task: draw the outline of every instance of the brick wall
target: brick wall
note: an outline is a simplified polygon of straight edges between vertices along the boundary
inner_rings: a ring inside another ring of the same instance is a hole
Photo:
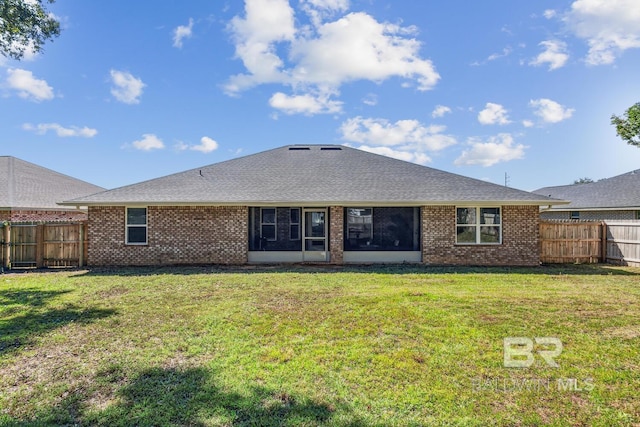
[[[539,241],[539,206],[502,206],[502,245],[456,245],[456,206],[426,206],[421,209],[422,229],[422,251],[423,263],[430,265],[516,265],[530,266],[539,265],[540,256]]]
[[[329,209],[329,219],[330,223],[329,234],[329,239],[330,261],[333,264],[343,264],[344,226],[344,211],[343,207],[335,206],[331,206]]]
[[[92,266],[109,265],[162,265],[185,264],[243,264],[247,262],[248,240],[248,207],[152,207],[147,208],[148,244],[143,246],[125,245],[125,207],[89,207],[88,237],[89,241],[88,262]]]
[[[607,211],[580,211],[579,218],[581,220],[636,220],[636,210],[609,210]],[[540,214],[542,220],[556,220],[560,219],[564,220],[571,219],[570,212],[568,211],[545,211]]]
[[[0,221],[12,221],[16,222],[27,221],[82,221],[87,220],[87,210],[72,210],[8,210],[0,211]]]

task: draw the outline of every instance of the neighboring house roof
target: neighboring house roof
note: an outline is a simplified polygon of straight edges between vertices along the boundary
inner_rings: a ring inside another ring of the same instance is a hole
[[[227,161],[68,201],[69,205],[120,205],[135,204],[168,205],[297,205],[316,206],[339,205],[347,206],[368,205],[399,205],[486,203],[505,203],[527,205],[546,205],[557,202],[534,194],[343,146],[335,145],[295,145],[282,147]]]
[[[0,209],[65,209],[56,203],[62,201],[102,191],[104,188],[67,176],[43,167],[33,164],[11,156],[0,156]]]
[[[533,191],[537,194],[554,198],[559,198],[571,201],[568,205],[552,208],[552,210],[609,210],[640,209],[640,169],[610,178],[591,183],[546,187]]]

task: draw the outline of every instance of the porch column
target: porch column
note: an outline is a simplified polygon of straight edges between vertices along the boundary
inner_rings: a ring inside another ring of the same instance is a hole
[[[344,211],[343,207],[337,206],[332,206],[329,208],[330,226],[329,234],[330,238],[329,246],[330,254],[330,264],[343,264],[343,252],[344,238],[343,234],[344,222]]]

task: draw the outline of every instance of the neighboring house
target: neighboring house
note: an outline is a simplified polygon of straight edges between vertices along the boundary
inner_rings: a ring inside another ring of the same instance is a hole
[[[103,188],[56,172],[11,156],[0,156],[0,221],[58,221],[87,219],[87,211],[58,205],[58,202],[91,194],[104,190]]]
[[[342,146],[332,145],[293,145],[279,148],[65,202],[69,205],[89,206],[88,242],[89,265],[240,264],[259,262],[328,262],[333,263],[404,262],[444,265],[539,265],[539,206],[557,202],[538,195]]]
[[[553,198],[571,201],[568,205],[550,207],[541,211],[541,219],[572,219],[595,220],[631,220],[640,219],[640,170],[625,173],[621,175],[591,183],[540,188],[533,193]]]

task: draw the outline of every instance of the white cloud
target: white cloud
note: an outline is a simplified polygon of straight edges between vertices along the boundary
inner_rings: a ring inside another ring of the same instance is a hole
[[[177,48],[183,48],[183,40],[192,36],[192,32],[194,21],[190,17],[188,25],[185,26],[181,25],[175,28],[173,36],[173,46]]]
[[[378,99],[377,95],[370,93],[364,98],[363,98],[362,102],[366,105],[370,106],[374,106],[378,104]]]
[[[19,97],[37,102],[45,100],[50,100],[54,98],[53,88],[44,80],[35,78],[31,71],[20,69],[7,69],[7,84],[9,88],[17,91]]]
[[[548,9],[544,11],[543,16],[547,19],[551,19],[557,16],[557,11],[552,9]]]
[[[611,64],[625,49],[640,48],[640,3],[636,0],[577,0],[572,3],[570,10],[563,19],[576,36],[587,41],[589,49],[586,59],[587,64],[592,65]]]
[[[142,140],[137,140],[132,143],[133,147],[139,150],[146,151],[150,151],[156,149],[162,149],[165,147],[163,141],[153,134],[143,134]]]
[[[342,102],[329,99],[328,95],[314,96],[310,94],[289,96],[281,92],[277,92],[270,98],[269,103],[271,107],[282,111],[287,114],[304,114],[308,115],[338,113],[342,111]]]
[[[380,82],[392,77],[405,78],[404,87],[408,81],[415,82],[419,91],[430,90],[441,78],[430,60],[422,59],[419,54],[421,43],[410,35],[415,34],[415,28],[379,22],[367,13],[349,13],[334,21],[326,20],[337,13],[345,13],[350,3],[345,0],[305,0],[302,9],[312,15],[313,26],[296,27],[294,12],[287,0],[245,0],[245,17],[235,16],[228,25],[235,43],[236,57],[242,60],[247,73],[231,76],[224,89],[230,96],[257,85],[275,83],[290,87],[298,94],[289,98],[295,98],[303,92],[311,93],[315,97],[338,93],[340,86],[347,82],[361,80]]]
[[[534,126],[534,122],[530,120],[526,120],[526,119],[522,121],[522,125],[526,128],[529,128]]]
[[[220,145],[216,141],[209,137],[203,136],[200,140],[200,144],[196,145],[189,145],[181,141],[176,144],[175,148],[180,151],[187,150],[199,151],[203,153],[209,153],[218,149]]]
[[[201,144],[190,147],[191,150],[199,151],[203,153],[208,153],[216,150],[219,146],[217,142],[211,138],[206,136],[203,136],[200,141]]]
[[[402,120],[392,123],[384,119],[355,117],[344,122],[340,129],[343,139],[352,142],[377,146],[401,146],[405,148],[416,150],[438,151],[457,143],[453,136],[443,134],[447,127],[434,125],[426,126],[416,120]]]
[[[374,147],[365,145],[361,145],[356,148],[361,150],[376,154],[378,154],[397,159],[415,163],[420,164],[426,164],[431,162],[431,158],[424,153],[407,151],[401,150],[395,150],[391,148],[387,147]]]
[[[483,110],[480,111],[478,115],[478,120],[481,124],[486,125],[490,125],[494,124],[505,125],[509,123],[508,114],[507,110],[503,106],[499,104],[488,102]]]
[[[432,110],[431,116],[434,118],[438,118],[442,117],[446,114],[451,112],[452,111],[450,107],[442,105],[437,105],[433,111]]]
[[[25,130],[34,132],[39,135],[44,135],[49,131],[53,131],[60,137],[75,137],[92,138],[99,132],[95,129],[86,127],[79,127],[75,126],[65,127],[57,123],[44,123],[33,125],[29,123],[25,123],[22,127]]]
[[[487,61],[492,61],[508,56],[512,53],[513,49],[509,46],[508,46],[504,48],[503,48],[502,52],[498,53],[491,54],[491,55],[487,57]]]
[[[476,138],[470,138],[468,142],[470,149],[464,150],[460,156],[453,162],[457,165],[478,165],[488,167],[501,162],[505,162],[523,158],[526,146],[519,144],[515,145],[512,135],[507,133],[502,133],[491,137],[485,142]]]
[[[575,110],[571,108],[567,108],[560,104],[550,99],[542,98],[543,99],[532,100],[529,102],[529,106],[534,109],[534,114],[541,118],[544,123],[557,123],[570,118]]]
[[[144,86],[146,86],[141,79],[134,77],[131,73],[112,69],[110,72],[112,83],[111,93],[117,100],[127,104],[137,104],[141,101],[139,99],[142,94]]]
[[[566,63],[569,57],[566,51],[567,48],[566,43],[558,40],[546,40],[548,41],[543,41],[538,45],[543,47],[544,51],[539,54],[535,59],[530,62],[531,65],[540,66],[545,64],[549,64],[549,71],[563,67]]]

